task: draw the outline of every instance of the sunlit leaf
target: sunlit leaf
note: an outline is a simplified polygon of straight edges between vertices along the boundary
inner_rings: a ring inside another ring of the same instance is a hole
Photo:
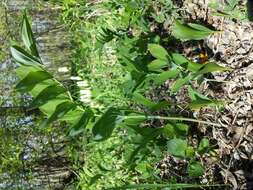
[[[21,28],[22,38],[23,42],[26,47],[32,54],[33,55],[37,57],[39,57],[39,55],[37,49],[35,40],[33,35],[32,30],[27,17],[26,12],[23,16],[23,19]]]
[[[35,85],[45,80],[53,78],[53,76],[47,72],[45,71],[37,71],[35,72],[31,72],[16,85],[16,89],[22,91],[28,91],[32,89]]]
[[[91,109],[89,108],[87,108],[83,113],[83,115],[81,117],[73,127],[71,127],[71,129],[69,133],[70,134],[68,135],[73,137],[81,133],[85,130],[86,126],[91,118],[92,116],[93,118],[93,113]]]
[[[174,126],[175,132],[176,130],[177,135],[182,136],[186,136],[187,135],[189,130],[189,126],[187,124],[181,123],[176,123]]]
[[[55,110],[53,114],[42,123],[41,126],[42,128],[45,127],[51,123],[57,120],[62,117],[68,112],[72,109],[74,109],[76,106],[77,105],[72,102],[66,101],[68,102],[64,102],[58,105]]]
[[[111,135],[118,122],[118,118],[119,112],[117,109],[113,108],[109,108],[98,120],[95,124],[93,128],[92,127],[92,132],[94,136],[94,140],[98,141],[102,141],[108,139]]]
[[[196,63],[187,59],[186,57],[181,54],[177,53],[172,53],[171,55],[172,59],[175,64],[180,66],[186,69],[187,70],[194,72],[198,71],[202,66],[203,68],[203,65],[198,63]]]
[[[134,92],[133,95],[133,99],[132,97],[133,101],[134,101],[139,104],[141,104],[151,109],[153,109],[151,108],[157,104],[155,103],[149,99],[145,97],[139,93],[138,92]]]
[[[181,123],[167,123],[165,127],[163,129],[164,136],[168,138],[183,137],[184,137],[188,134],[189,126],[185,124]]]
[[[203,175],[205,170],[203,166],[200,162],[195,161],[191,163],[189,163],[188,168],[188,172],[189,176],[194,177],[198,177]]]
[[[208,73],[218,71],[227,71],[232,69],[230,68],[221,66],[216,63],[212,62],[210,62],[206,64],[196,72],[196,75],[199,75]]]
[[[191,24],[193,23],[186,25],[188,24],[182,24],[181,22],[176,20],[172,28],[172,35],[181,40],[200,40],[205,38],[214,33],[215,31],[212,30],[204,26],[196,24]]]
[[[174,156],[179,157],[185,157],[187,146],[187,141],[185,140],[174,138],[176,139],[173,139],[169,141],[168,141],[167,145],[167,149],[168,153]]]
[[[158,59],[159,59],[163,60],[168,61],[169,55],[166,49],[161,46],[157,44],[148,44],[148,49],[152,55],[154,57]]]
[[[192,146],[188,146],[186,150],[186,157],[189,158],[194,158],[195,154],[195,151],[193,147]]]
[[[201,140],[198,147],[198,151],[200,154],[204,154],[204,153],[208,152],[208,151],[210,147],[209,140],[206,138],[205,138],[201,139]]]
[[[57,97],[59,95],[67,91],[66,88],[63,87],[57,84],[55,85],[49,86],[42,90],[35,98],[31,104],[32,107],[38,107],[46,103],[50,100]]]
[[[157,85],[161,85],[165,82],[170,79],[176,78],[179,74],[181,72],[177,69],[171,69],[173,70],[165,71],[163,72],[158,75],[156,75],[153,79],[155,84]]]
[[[172,86],[170,90],[171,90],[171,93],[175,93],[179,91],[181,87],[189,83],[189,82],[193,77],[190,75],[186,76],[187,77],[177,79],[176,81]]]
[[[17,46],[12,46],[11,48],[11,52],[12,56],[15,60],[18,63],[22,65],[28,65],[26,66],[33,65],[31,66],[40,65],[41,63],[38,59],[34,57],[30,54],[21,48]]]
[[[159,59],[157,59],[148,64],[148,70],[151,71],[159,71],[164,68],[168,66],[168,61]]]

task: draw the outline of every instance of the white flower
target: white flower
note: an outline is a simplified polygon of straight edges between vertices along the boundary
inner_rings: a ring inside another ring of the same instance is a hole
[[[68,67],[59,67],[58,70],[58,72],[65,73],[69,71]]]
[[[71,76],[70,78],[71,80],[75,80],[79,81],[82,80],[81,77],[77,76]]]
[[[87,81],[78,81],[77,84],[77,86],[82,87],[88,87],[89,85]]]

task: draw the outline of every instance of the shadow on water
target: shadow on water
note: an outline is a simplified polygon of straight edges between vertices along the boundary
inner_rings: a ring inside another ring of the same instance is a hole
[[[248,0],[247,3],[247,7],[248,19],[251,21],[253,21],[253,0]]]

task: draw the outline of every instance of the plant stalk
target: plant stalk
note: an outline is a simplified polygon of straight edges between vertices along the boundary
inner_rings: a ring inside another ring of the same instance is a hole
[[[139,115],[141,116],[120,116],[123,120],[128,119],[145,119],[149,120],[156,119],[163,120],[167,120],[176,121],[174,120],[181,121],[187,121],[192,122],[205,124],[214,126],[221,127],[222,125],[220,124],[207,121],[200,120],[188,118],[180,117],[173,117],[159,116],[155,116],[151,115],[147,116],[143,115],[144,116]]]

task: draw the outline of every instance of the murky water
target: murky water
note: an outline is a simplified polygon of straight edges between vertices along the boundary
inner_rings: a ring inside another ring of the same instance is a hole
[[[32,0],[1,0],[0,4],[1,10],[1,17],[0,30],[4,30],[0,34],[0,47],[2,51],[0,58],[0,128],[17,128],[16,131],[22,134],[15,139],[19,140],[21,138],[33,148],[31,149],[43,149],[49,140],[44,137],[35,136],[32,134],[28,137],[25,136],[29,127],[33,127],[35,124],[35,114],[26,109],[31,98],[29,95],[21,95],[14,90],[14,87],[18,80],[15,74],[16,65],[11,60],[9,53],[9,47],[12,41],[20,42],[19,26],[22,16],[22,12],[26,9],[32,20],[32,26],[42,60],[51,72],[55,73],[59,80],[65,80],[70,78],[70,64],[71,52],[69,36],[59,19],[59,15],[61,11],[60,7],[47,4],[43,2]],[[45,181],[36,179],[36,180],[28,182],[22,179],[22,173],[20,174],[21,180],[11,181],[8,178],[8,171],[2,176],[0,176],[0,189],[14,189],[18,187],[35,189],[47,189],[46,186],[42,187]],[[24,160],[29,159],[31,151],[25,146],[22,155]],[[52,139],[56,141],[59,139],[53,137]],[[53,179],[58,183],[57,179]],[[44,150],[40,150],[42,153]]]

